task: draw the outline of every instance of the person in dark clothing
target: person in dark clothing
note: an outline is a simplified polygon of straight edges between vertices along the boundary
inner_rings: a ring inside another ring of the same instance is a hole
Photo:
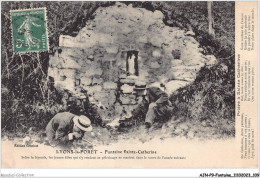
[[[67,148],[72,146],[72,144],[73,140],[77,140],[82,138],[83,137],[85,132],[91,132],[92,130],[91,121],[85,116],[84,115],[80,116],[67,112],[63,112],[57,114],[51,119],[46,127],[46,131],[47,139],[50,145],[54,147],[58,146],[65,147]]]
[[[98,112],[98,106],[94,104],[89,101],[89,97],[86,90],[85,91],[82,87],[78,86],[77,90],[81,93],[83,94],[81,98],[79,97],[72,97],[72,94],[69,93],[70,97],[69,98],[67,102],[66,100],[67,109],[65,110],[76,115],[85,115],[90,119],[92,124],[98,125],[102,127],[104,127],[104,124]]]
[[[168,99],[168,95],[159,88],[155,87],[151,87],[146,89],[147,92],[146,95],[142,101],[135,110],[132,111],[132,117],[135,119],[139,117],[145,118],[145,124],[147,128],[149,128],[156,122],[164,122],[171,118],[173,108],[171,103]]]

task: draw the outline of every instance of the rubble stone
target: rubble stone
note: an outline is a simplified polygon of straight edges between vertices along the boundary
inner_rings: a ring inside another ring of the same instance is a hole
[[[92,85],[100,85],[103,81],[103,79],[101,78],[95,78],[94,76],[92,83]]]
[[[190,128],[185,124],[180,124],[179,127],[180,128],[186,131]]]
[[[152,62],[151,64],[151,68],[155,69],[160,68],[160,64],[159,66],[158,62]]]
[[[109,53],[114,54],[118,53],[118,46],[113,45],[115,46],[110,46],[106,47],[106,52]]]
[[[161,55],[160,51],[156,50],[154,52],[153,50],[152,56],[155,57],[161,57]]]
[[[172,60],[171,62],[172,66],[177,66],[182,64],[182,60],[179,60],[175,59],[177,60]]]
[[[92,84],[92,79],[90,78],[83,77],[85,78],[81,78],[81,81],[82,85],[88,86]]]
[[[103,84],[103,88],[109,90],[116,90],[117,88],[117,83],[113,82],[104,82]]]
[[[194,138],[195,134],[193,131],[189,131],[187,135],[187,137],[191,139]]]
[[[204,127],[207,127],[206,121],[202,121],[201,125]]]
[[[173,80],[165,84],[166,89],[166,93],[169,95],[170,95],[175,91],[180,88],[183,87],[187,86],[187,85],[191,83],[187,81]]]
[[[86,71],[85,75],[88,76],[101,75],[102,75],[103,72],[101,68],[90,68],[90,70]]]
[[[134,86],[131,86],[127,84],[123,84],[125,85],[121,86],[121,89],[123,93],[132,93],[134,88]]]
[[[98,92],[102,90],[102,87],[99,85],[94,85],[96,86],[92,86],[88,87],[87,92],[90,94],[95,94],[93,93]]]
[[[120,100],[123,105],[135,105],[136,104],[135,95],[120,95]]]
[[[94,56],[92,55],[91,55],[86,58],[92,61],[94,60]]]
[[[174,130],[174,134],[179,135],[180,135],[184,132],[183,131],[180,127],[178,127]]]

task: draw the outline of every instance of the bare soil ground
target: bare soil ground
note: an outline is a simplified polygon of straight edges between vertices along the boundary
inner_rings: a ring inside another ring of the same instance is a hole
[[[220,132],[219,129],[211,126],[208,123],[191,121],[182,122],[179,120],[170,120],[170,121],[162,125],[162,127],[158,127],[154,126],[147,130],[144,125],[134,126],[130,127],[126,127],[119,132],[118,130],[114,129],[109,129],[98,126],[93,126],[93,133],[85,133],[83,138],[88,141],[77,140],[73,144],[75,149],[78,148],[94,148],[100,146],[105,146],[114,145],[121,142],[126,142],[132,140],[134,140],[144,144],[153,140],[158,139],[165,142],[170,139],[183,139],[189,141],[197,140],[201,141],[212,140],[224,140],[232,138],[228,133]],[[49,146],[44,130],[35,130],[35,128],[31,128],[25,133],[2,133],[2,141],[12,141],[17,144],[23,144],[44,145]]]

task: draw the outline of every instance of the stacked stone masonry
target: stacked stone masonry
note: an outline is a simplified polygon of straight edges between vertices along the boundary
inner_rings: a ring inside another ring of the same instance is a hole
[[[205,65],[213,65],[216,60],[214,56],[207,56],[203,55],[199,43],[195,40],[190,31],[186,32],[179,28],[166,26],[163,22],[164,15],[158,10],[153,12],[142,8],[133,8],[131,4],[127,5],[117,2],[115,6],[105,7],[99,7],[94,14],[95,19],[87,21],[86,26],[79,31],[76,37],[67,36],[61,35],[59,41],[59,48],[51,58],[49,64],[48,75],[54,78],[55,87],[68,90],[72,93],[78,94],[75,89],[78,85],[87,91],[91,101],[100,105],[113,112],[104,116],[104,119],[115,118],[119,111],[128,107],[123,104],[135,105],[137,100],[132,92],[118,94],[119,90],[132,90],[130,85],[121,81],[123,85],[119,84],[121,75],[128,75],[129,66],[126,65],[128,51],[138,51],[138,56],[137,60],[138,66],[138,74],[134,82],[145,82],[147,86],[159,83],[164,83],[166,87],[166,91],[169,95],[174,91],[189,84],[195,80],[197,72]],[[130,60],[129,65],[133,65]],[[120,101],[118,105],[118,97]]]

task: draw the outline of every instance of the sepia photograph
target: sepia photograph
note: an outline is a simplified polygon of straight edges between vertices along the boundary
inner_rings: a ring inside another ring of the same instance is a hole
[[[240,123],[236,118],[236,99],[235,10],[235,1],[72,1],[1,1],[1,130],[2,158],[9,156],[3,153],[9,150],[22,150],[13,157],[12,164],[4,158],[8,163],[2,160],[2,167],[28,167],[17,162],[31,161],[29,165],[33,165],[30,153],[39,153],[39,155],[34,154],[34,161],[38,159],[43,163],[32,167],[52,167],[55,163],[46,165],[43,161],[70,161],[68,156],[85,154],[85,160],[98,159],[109,161],[122,159],[124,164],[95,164],[87,166],[92,168],[105,167],[148,168],[155,167],[153,159],[168,160],[158,167],[174,168],[176,163],[172,164],[168,161],[191,161],[194,150],[181,154],[181,150],[190,150],[193,144],[195,149],[207,149],[206,156],[220,142],[227,143],[226,149],[230,152],[238,133],[236,125]],[[146,164],[139,163],[128,165],[127,160],[138,162],[138,159],[148,159]],[[226,147],[222,146],[211,159],[217,157]],[[188,163],[187,167],[197,168],[196,163]],[[226,155],[226,159],[232,166],[232,162]],[[169,150],[165,156],[162,150]],[[200,165],[206,165],[207,159],[201,158],[206,162]],[[216,168],[221,165],[216,160]],[[209,166],[214,166],[215,162],[210,162]],[[80,164],[72,167],[82,167]]]

